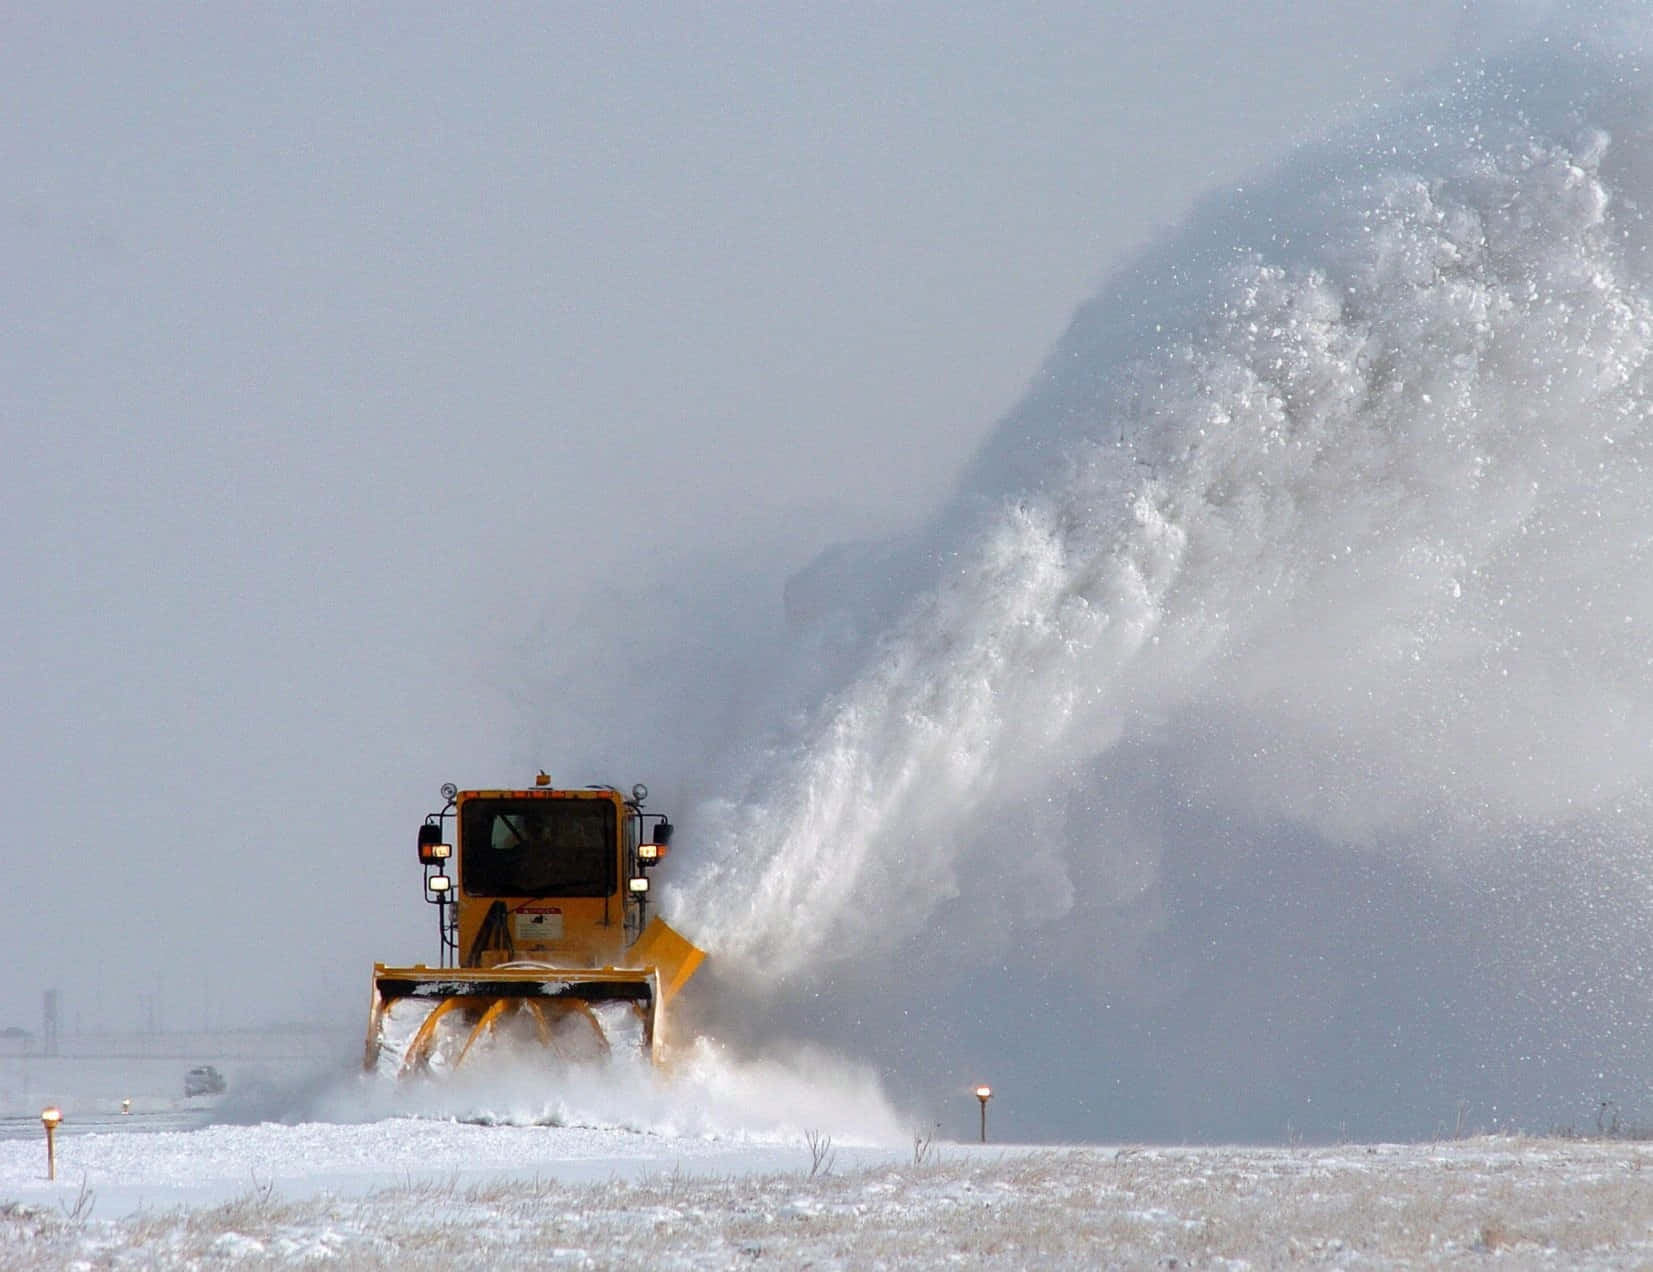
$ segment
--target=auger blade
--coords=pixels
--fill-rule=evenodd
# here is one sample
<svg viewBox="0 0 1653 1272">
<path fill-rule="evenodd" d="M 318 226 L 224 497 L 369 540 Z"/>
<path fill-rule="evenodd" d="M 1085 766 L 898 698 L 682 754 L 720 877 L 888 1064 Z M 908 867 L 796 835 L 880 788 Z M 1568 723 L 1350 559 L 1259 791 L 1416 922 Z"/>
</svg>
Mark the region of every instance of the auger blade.
<svg viewBox="0 0 1653 1272">
<path fill-rule="evenodd" d="M 654 969 L 566 969 L 533 964 L 510 964 L 486 969 L 375 968 L 374 991 L 365 1056 L 366 1070 L 393 1077 L 450 1072 L 505 1047 L 515 1055 L 539 1053 L 561 1062 L 592 1061 L 629 1051 L 653 1059 L 658 1043 L 659 987 Z"/>
</svg>

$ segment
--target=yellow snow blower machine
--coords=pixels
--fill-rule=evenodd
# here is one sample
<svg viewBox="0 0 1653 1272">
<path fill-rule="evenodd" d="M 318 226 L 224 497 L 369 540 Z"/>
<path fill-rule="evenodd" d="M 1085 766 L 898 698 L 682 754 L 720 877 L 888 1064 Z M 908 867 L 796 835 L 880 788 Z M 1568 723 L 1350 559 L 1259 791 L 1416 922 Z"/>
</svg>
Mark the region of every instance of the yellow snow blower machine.
<svg viewBox="0 0 1653 1272">
<path fill-rule="evenodd" d="M 628 798 L 612 787 L 554 789 L 543 772 L 530 789 L 460 791 L 450 783 L 442 788 L 445 805 L 418 829 L 418 857 L 423 868 L 425 900 L 437 908 L 443 966 L 376 967 L 364 1065 L 369 1071 L 398 1076 L 452 1071 L 476 1056 L 508 1045 L 513 1052 L 579 1062 L 630 1052 L 658 1061 L 663 1041 L 663 1008 L 695 972 L 705 955 L 657 917 L 647 920 L 651 870 L 668 852 L 672 827 L 665 815 L 643 811 L 647 788 L 636 785 Z"/>
</svg>

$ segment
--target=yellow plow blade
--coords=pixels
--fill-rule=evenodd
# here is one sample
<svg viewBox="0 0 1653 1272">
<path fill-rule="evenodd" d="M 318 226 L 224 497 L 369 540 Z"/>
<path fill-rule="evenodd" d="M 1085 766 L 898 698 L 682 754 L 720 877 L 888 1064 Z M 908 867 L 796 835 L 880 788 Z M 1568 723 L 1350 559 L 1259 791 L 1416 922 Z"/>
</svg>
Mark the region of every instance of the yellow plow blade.
<svg viewBox="0 0 1653 1272">
<path fill-rule="evenodd" d="M 570 969 L 531 964 L 512 964 L 484 969 L 395 968 L 377 964 L 364 1061 L 366 1070 L 396 1076 L 456 1069 L 499 1039 L 508 1038 L 529 1054 L 538 1051 L 561 1060 L 591 1060 L 630 1048 L 653 1060 L 658 1049 L 660 990 L 653 968 Z"/>
<path fill-rule="evenodd" d="M 704 960 L 704 953 L 657 917 L 625 953 L 625 967 L 569 968 L 519 961 L 488 968 L 376 967 L 364 1060 L 366 1070 L 396 1076 L 453 1070 L 501 1043 L 567 1061 L 593 1060 L 633 1052 L 658 1061 L 662 1042 L 662 1008 L 682 989 Z"/>
</svg>

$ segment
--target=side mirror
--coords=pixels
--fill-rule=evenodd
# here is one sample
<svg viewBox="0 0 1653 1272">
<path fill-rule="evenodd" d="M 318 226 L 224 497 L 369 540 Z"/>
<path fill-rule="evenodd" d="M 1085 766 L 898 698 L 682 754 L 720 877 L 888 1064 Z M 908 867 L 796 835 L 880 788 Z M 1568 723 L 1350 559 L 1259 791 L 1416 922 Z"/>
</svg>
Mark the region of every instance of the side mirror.
<svg viewBox="0 0 1653 1272">
<path fill-rule="evenodd" d="M 441 825 L 426 822 L 420 826 L 418 834 L 418 853 L 421 864 L 429 866 L 438 864 L 451 856 L 451 846 L 443 842 Z"/>
<path fill-rule="evenodd" d="M 651 842 L 664 848 L 669 846 L 674 827 L 668 820 L 662 819 L 655 827 Z"/>
</svg>

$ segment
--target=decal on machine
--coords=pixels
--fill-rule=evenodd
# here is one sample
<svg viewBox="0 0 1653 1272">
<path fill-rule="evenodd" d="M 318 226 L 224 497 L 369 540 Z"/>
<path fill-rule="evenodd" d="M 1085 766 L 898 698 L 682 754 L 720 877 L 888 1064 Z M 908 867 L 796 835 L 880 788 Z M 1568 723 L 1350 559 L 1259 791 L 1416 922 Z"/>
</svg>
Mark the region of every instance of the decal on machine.
<svg viewBox="0 0 1653 1272">
<path fill-rule="evenodd" d="M 558 941 L 563 938 L 564 930 L 562 909 L 558 906 L 540 902 L 529 901 L 518 906 L 513 913 L 513 939 L 520 944 Z"/>
</svg>

